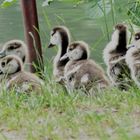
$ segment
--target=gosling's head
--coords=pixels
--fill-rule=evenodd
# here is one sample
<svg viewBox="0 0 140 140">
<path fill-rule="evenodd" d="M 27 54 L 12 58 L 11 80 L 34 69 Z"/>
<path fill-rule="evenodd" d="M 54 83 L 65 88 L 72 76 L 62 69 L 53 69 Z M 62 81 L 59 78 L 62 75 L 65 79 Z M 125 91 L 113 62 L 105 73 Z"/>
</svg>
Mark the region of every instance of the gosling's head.
<svg viewBox="0 0 140 140">
<path fill-rule="evenodd" d="M 132 44 L 130 45 L 129 45 L 128 49 L 130 49 L 134 47 L 136 47 L 140 48 L 140 32 L 139 32 L 135 33 L 135 34 L 133 38 Z"/>
<path fill-rule="evenodd" d="M 63 59 L 69 58 L 71 60 L 82 60 L 90 58 L 89 57 L 89 48 L 88 44 L 82 41 L 76 41 L 72 43 L 68 46 L 67 51 L 67 53 L 62 56 L 60 60 L 65 60 Z"/>
<path fill-rule="evenodd" d="M 120 32 L 125 32 L 126 30 L 126 26 L 125 25 L 120 23 L 120 24 L 115 25 L 115 30 L 118 30 Z"/>
<path fill-rule="evenodd" d="M 119 39 L 120 38 L 125 37 L 126 39 L 126 35 L 127 27 L 125 25 L 120 23 L 120 24 L 115 25 L 113 34 L 112 35 L 112 40 L 114 40 L 118 41 Z"/>
<path fill-rule="evenodd" d="M 54 27 L 50 33 L 50 42 L 48 46 L 48 48 L 49 48 L 56 46 L 60 46 L 68 48 L 67 47 L 70 41 L 70 34 L 68 28 L 64 26 L 56 26 L 58 27 Z"/>
<path fill-rule="evenodd" d="M 1 52 L 0 50 L 0 58 L 4 57 L 8 55 L 15 55 L 19 57 L 20 57 L 23 62 L 23 64 L 26 60 L 28 56 L 27 46 L 26 45 L 23 41 L 19 40 L 11 40 L 7 42 L 3 45 Z"/>
<path fill-rule="evenodd" d="M 5 74 L 9 75 L 14 74 L 22 70 L 23 70 L 23 64 L 20 58 L 15 55 L 9 55 L 1 59 L 0 60 L 0 75 Z"/>
</svg>

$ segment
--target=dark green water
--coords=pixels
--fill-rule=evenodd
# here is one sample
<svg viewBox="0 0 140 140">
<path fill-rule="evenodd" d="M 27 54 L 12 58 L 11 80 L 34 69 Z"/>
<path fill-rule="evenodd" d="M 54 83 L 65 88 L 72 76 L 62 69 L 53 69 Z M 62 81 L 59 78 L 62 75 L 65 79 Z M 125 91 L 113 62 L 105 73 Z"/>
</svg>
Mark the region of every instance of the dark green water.
<svg viewBox="0 0 140 140">
<path fill-rule="evenodd" d="M 95 59 L 99 62 L 101 63 L 102 61 L 102 51 L 105 46 L 106 42 L 106 36 L 103 36 L 104 34 L 102 30 L 102 26 L 100 26 L 93 20 L 87 17 L 84 7 L 84 5 L 81 5 L 75 8 L 72 3 L 66 2 L 55 2 L 50 5 L 51 6 L 45 7 L 43 8 L 41 2 L 37 1 L 39 20 L 41 36 L 42 43 L 44 55 L 44 59 L 49 60 L 56 54 L 56 49 L 52 49 L 50 50 L 46 47 L 48 43 L 49 39 L 49 34 L 50 30 L 53 26 L 60 25 L 65 25 L 70 29 L 72 36 L 72 40 L 83 40 L 87 42 L 91 47 L 91 57 Z M 22 20 L 22 15 L 21 11 L 20 4 L 16 4 L 12 6 L 4 9 L 0 9 L 0 42 L 3 43 L 11 39 L 15 39 L 15 38 L 24 40 L 24 30 Z M 47 21 L 46 19 L 47 16 Z"/>
</svg>

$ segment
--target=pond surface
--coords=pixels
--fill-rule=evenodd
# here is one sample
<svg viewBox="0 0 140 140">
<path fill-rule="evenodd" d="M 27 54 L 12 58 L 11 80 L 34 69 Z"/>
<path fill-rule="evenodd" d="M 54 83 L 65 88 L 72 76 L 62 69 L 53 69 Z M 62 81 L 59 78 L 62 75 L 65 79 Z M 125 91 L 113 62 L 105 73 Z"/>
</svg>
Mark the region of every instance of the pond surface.
<svg viewBox="0 0 140 140">
<path fill-rule="evenodd" d="M 49 59 L 56 54 L 56 49 L 47 49 L 46 47 L 48 43 L 49 39 L 49 33 L 52 27 L 58 25 L 65 25 L 70 29 L 72 37 L 72 40 L 83 40 L 87 42 L 90 46 L 91 52 L 91 57 L 95 59 L 97 61 L 101 63 L 102 63 L 102 51 L 105 46 L 107 42 L 107 38 L 106 37 L 103 33 L 102 28 L 101 26 L 97 25 L 96 21 L 87 17 L 85 10 L 84 5 L 81 5 L 76 7 L 75 8 L 73 3 L 65 2 L 53 2 L 50 6 L 46 7 L 42 7 L 42 2 L 38 1 L 37 0 L 38 12 L 39 16 L 40 32 L 41 36 L 42 44 L 45 54 L 45 59 Z M 4 9 L 0 9 L 0 42 L 3 43 L 11 39 L 15 39 L 15 38 L 24 40 L 24 29 L 22 21 L 22 15 L 21 11 L 20 4 L 16 4 L 12 6 Z"/>
</svg>

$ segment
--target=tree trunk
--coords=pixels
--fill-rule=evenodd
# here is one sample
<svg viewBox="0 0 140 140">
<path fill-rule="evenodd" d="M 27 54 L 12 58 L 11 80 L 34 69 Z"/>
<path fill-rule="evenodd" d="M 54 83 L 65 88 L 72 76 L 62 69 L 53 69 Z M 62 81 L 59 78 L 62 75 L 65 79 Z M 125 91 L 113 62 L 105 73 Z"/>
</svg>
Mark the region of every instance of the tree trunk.
<svg viewBox="0 0 140 140">
<path fill-rule="evenodd" d="M 38 18 L 37 14 L 36 1 L 34 0 L 21 0 L 21 4 L 23 15 L 24 23 L 25 35 L 26 41 L 28 48 L 29 54 L 29 58 L 30 68 L 31 72 L 39 72 L 43 70 L 43 59 L 42 55 L 41 42 L 39 33 L 39 29 Z"/>
</svg>

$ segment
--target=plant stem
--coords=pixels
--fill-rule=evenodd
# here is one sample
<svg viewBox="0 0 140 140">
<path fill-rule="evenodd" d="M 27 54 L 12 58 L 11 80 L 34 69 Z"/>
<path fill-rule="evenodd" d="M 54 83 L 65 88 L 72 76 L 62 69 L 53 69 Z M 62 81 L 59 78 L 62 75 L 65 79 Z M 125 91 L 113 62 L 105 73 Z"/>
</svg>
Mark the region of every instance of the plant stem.
<svg viewBox="0 0 140 140">
<path fill-rule="evenodd" d="M 116 23 L 115 18 L 115 14 L 114 9 L 113 2 L 114 1 L 110 0 L 111 8 L 112 19 L 113 21 L 113 27 Z"/>
<path fill-rule="evenodd" d="M 103 0 L 103 11 L 105 23 L 107 35 L 108 42 L 109 40 L 109 32 L 107 23 L 106 10 L 105 0 Z"/>
</svg>

